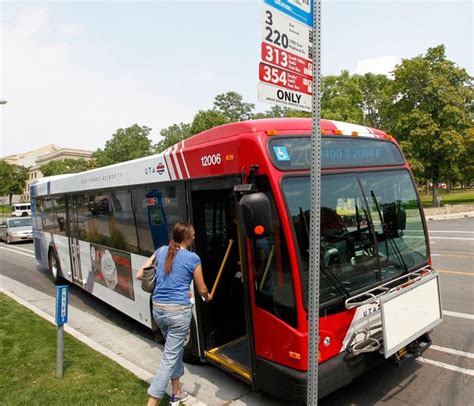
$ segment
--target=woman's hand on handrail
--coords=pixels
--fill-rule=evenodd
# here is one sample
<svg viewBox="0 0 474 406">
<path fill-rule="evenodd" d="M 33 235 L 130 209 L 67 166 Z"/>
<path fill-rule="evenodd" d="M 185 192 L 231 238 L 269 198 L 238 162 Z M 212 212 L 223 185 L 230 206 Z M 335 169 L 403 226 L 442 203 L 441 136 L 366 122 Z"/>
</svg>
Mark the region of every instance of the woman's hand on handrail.
<svg viewBox="0 0 474 406">
<path fill-rule="evenodd" d="M 212 298 L 210 294 L 204 281 L 201 264 L 197 265 L 193 272 L 193 278 L 199 293 L 202 298 L 206 303 L 210 301 Z"/>
</svg>

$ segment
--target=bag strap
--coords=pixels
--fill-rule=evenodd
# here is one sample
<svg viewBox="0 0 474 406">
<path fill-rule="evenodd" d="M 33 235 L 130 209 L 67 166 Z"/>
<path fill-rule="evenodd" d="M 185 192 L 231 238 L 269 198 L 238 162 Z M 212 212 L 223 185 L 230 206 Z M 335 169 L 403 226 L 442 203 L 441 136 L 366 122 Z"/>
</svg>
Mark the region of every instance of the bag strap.
<svg viewBox="0 0 474 406">
<path fill-rule="evenodd" d="M 156 250 L 155 261 L 155 268 L 157 272 L 158 269 L 158 264 L 159 256 L 164 246 L 162 246 Z"/>
</svg>

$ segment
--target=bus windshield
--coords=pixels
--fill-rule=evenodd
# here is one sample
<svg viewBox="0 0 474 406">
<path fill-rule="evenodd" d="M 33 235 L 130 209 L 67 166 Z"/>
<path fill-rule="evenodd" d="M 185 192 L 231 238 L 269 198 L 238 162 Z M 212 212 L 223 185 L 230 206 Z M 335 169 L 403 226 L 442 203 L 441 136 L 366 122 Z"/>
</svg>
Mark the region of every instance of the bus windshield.
<svg viewBox="0 0 474 406">
<path fill-rule="evenodd" d="M 322 176 L 321 209 L 321 257 L 320 300 L 321 304 L 347 298 L 354 294 L 396 277 L 427 263 L 428 257 L 427 243 L 425 236 L 418 199 L 409 172 L 405 170 L 383 171 L 359 173 L 348 173 Z M 309 220 L 311 197 L 309 176 L 286 176 L 282 181 L 283 191 L 294 227 L 301 263 L 301 273 L 305 303 L 307 298 L 309 267 Z"/>
</svg>

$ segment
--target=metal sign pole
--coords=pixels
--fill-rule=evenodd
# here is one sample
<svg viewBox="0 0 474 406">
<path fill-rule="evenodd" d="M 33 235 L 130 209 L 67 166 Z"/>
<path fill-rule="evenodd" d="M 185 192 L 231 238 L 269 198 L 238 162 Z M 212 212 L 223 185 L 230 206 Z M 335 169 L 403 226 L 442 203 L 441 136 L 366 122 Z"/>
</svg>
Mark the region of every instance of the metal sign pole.
<svg viewBox="0 0 474 406">
<path fill-rule="evenodd" d="M 56 286 L 56 314 L 57 336 L 57 343 L 56 366 L 56 377 L 63 377 L 64 342 L 64 323 L 66 323 L 68 319 L 68 293 L 69 287 L 66 285 Z"/>
<path fill-rule="evenodd" d="M 62 377 L 63 375 L 63 370 L 64 348 L 64 325 L 59 325 L 57 328 L 57 344 L 56 365 L 56 376 L 58 377 Z"/>
<path fill-rule="evenodd" d="M 320 86 L 321 80 L 320 76 L 321 44 L 321 0 L 314 0 L 313 9 L 313 52 L 312 56 L 313 66 L 312 113 L 311 161 L 311 208 L 310 231 L 309 291 L 308 296 L 308 369 L 307 396 L 307 405 L 317 405 L 318 399 L 318 360 L 319 332 L 319 293 L 320 279 L 319 275 L 320 265 L 320 226 L 321 164 L 321 140 L 320 117 Z"/>
</svg>

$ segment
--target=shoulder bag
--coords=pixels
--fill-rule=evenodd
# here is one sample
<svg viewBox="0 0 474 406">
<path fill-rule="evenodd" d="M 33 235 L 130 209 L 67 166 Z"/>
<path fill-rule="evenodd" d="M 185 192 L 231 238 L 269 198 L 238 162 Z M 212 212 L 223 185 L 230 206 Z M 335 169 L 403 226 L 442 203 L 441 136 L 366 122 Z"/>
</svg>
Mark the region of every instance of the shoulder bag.
<svg viewBox="0 0 474 406">
<path fill-rule="evenodd" d="M 162 248 L 162 246 L 158 251 L 152 264 L 152 265 L 143 269 L 142 284 L 141 286 L 144 291 L 148 293 L 152 293 L 154 290 L 156 283 L 157 262 L 157 258 L 158 258 Z"/>
</svg>

